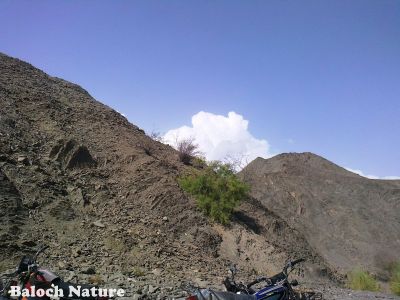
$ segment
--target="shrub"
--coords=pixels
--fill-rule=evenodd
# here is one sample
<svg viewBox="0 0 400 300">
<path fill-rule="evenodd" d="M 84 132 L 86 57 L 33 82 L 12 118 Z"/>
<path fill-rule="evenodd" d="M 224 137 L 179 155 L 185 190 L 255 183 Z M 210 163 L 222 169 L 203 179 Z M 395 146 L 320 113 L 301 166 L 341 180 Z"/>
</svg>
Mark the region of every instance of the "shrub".
<svg viewBox="0 0 400 300">
<path fill-rule="evenodd" d="M 390 288 L 392 292 L 393 293 L 400 296 L 400 262 L 393 267 L 391 274 L 392 272 L 390 283 Z"/>
<path fill-rule="evenodd" d="M 137 146 L 144 151 L 144 153 L 148 155 L 148 156 L 152 156 L 153 155 L 155 151 L 154 142 L 149 138 L 145 138 L 138 142 Z"/>
<path fill-rule="evenodd" d="M 133 267 L 132 274 L 135 277 L 141 277 L 146 275 L 144 271 L 140 268 L 139 267 L 135 267 L 134 269 Z"/>
<path fill-rule="evenodd" d="M 177 142 L 176 147 L 176 148 L 178 152 L 179 160 L 185 164 L 189 164 L 191 162 L 192 158 L 199 154 L 198 148 L 199 148 L 197 144 L 195 143 L 193 138 L 187 138 L 189 139 L 184 139 Z"/>
<path fill-rule="evenodd" d="M 237 178 L 231 166 L 227 164 L 223 164 L 219 162 L 213 162 L 203 169 L 196 171 L 190 175 L 182 177 L 179 181 L 181 188 L 195 197 L 198 207 L 209 217 L 214 221 L 224 224 L 228 223 L 233 212 L 243 198 L 246 197 L 249 187 Z"/>
<path fill-rule="evenodd" d="M 112 237 L 108 237 L 104 239 L 104 244 L 107 249 L 118 253 L 122 253 L 126 251 L 126 247 L 124 243 L 119 239 L 117 239 Z"/>
<path fill-rule="evenodd" d="M 206 159 L 200 156 L 196 156 L 192 159 L 191 164 L 192 166 L 197 169 L 205 169 L 207 167 L 207 163 Z"/>
<path fill-rule="evenodd" d="M 98 274 L 91 276 L 88 278 L 89 283 L 95 285 L 99 286 L 100 285 L 104 284 L 105 282 L 102 277 Z"/>
<path fill-rule="evenodd" d="M 348 274 L 348 287 L 354 290 L 380 291 L 380 288 L 377 282 L 373 276 L 372 276 L 367 272 L 357 268 Z"/>
<path fill-rule="evenodd" d="M 155 141 L 161 142 L 162 143 L 164 142 L 163 137 L 163 136 L 160 132 L 156 131 L 152 131 L 149 135 L 149 137 Z"/>
<path fill-rule="evenodd" d="M 230 154 L 224 157 L 223 162 L 228 164 L 232 166 L 233 169 L 237 172 L 238 172 L 244 169 L 245 166 L 249 164 L 248 157 L 245 155 L 240 153 L 235 155 Z"/>
</svg>

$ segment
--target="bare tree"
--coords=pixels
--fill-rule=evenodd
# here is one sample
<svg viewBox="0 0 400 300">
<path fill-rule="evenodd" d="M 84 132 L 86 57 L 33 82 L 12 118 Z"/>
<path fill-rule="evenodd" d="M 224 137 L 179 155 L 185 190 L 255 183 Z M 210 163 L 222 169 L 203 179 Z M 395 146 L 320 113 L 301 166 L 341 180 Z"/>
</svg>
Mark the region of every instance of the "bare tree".
<svg viewBox="0 0 400 300">
<path fill-rule="evenodd" d="M 185 138 L 187 139 L 183 139 L 176 142 L 176 148 L 178 152 L 179 160 L 185 164 L 190 164 L 191 161 L 193 157 L 200 155 L 202 153 L 197 149 L 199 148 L 198 144 L 195 143 L 194 138 Z"/>
<path fill-rule="evenodd" d="M 152 131 L 149 135 L 150 138 L 154 140 L 159 142 L 164 143 L 163 136 L 161 132 L 156 131 Z"/>
<path fill-rule="evenodd" d="M 234 154 L 230 154 L 228 155 L 222 160 L 223 162 L 224 163 L 230 165 L 235 172 L 238 172 L 245 168 L 248 164 L 249 162 L 249 158 L 245 154 L 241 153 L 233 155 Z"/>
</svg>

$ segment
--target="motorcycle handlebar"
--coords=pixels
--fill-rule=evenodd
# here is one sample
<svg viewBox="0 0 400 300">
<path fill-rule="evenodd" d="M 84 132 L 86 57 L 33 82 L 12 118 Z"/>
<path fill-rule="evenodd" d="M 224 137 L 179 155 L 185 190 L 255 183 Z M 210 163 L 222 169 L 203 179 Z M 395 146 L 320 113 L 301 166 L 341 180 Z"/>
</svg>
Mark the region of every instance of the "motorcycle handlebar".
<svg viewBox="0 0 400 300">
<path fill-rule="evenodd" d="M 292 266 L 296 265 L 297 264 L 305 261 L 305 259 L 303 258 L 301 258 L 296 260 L 292 262 L 291 261 Z"/>
<path fill-rule="evenodd" d="M 288 262 L 288 263 L 285 267 L 283 271 L 286 275 L 288 269 L 290 268 L 294 269 L 292 268 L 297 264 L 301 262 L 303 262 L 306 260 L 303 258 L 298 259 L 293 261 Z"/>
<path fill-rule="evenodd" d="M 44 246 L 40 248 L 36 253 L 33 258 L 33 261 L 36 262 L 38 255 L 45 251 L 48 247 L 49 249 L 49 246 Z"/>
</svg>

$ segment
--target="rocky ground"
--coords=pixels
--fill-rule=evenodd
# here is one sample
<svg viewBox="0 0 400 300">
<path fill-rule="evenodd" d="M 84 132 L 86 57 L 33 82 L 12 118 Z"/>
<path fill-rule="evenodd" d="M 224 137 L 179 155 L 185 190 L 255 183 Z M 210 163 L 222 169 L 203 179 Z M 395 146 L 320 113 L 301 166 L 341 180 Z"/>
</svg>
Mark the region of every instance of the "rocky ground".
<svg viewBox="0 0 400 300">
<path fill-rule="evenodd" d="M 189 282 L 197 286 L 219 288 L 230 264 L 239 264 L 242 279 L 247 281 L 259 274 L 274 275 L 288 258 L 306 257 L 304 283 L 317 282 L 324 288 L 341 278 L 307 242 L 302 232 L 274 212 L 264 207 L 260 201 L 254 198 L 244 201 L 230 226 L 226 227 L 211 223 L 197 210 L 194 200 L 184 194 L 177 184 L 177 178 L 194 167 L 181 164 L 175 150 L 150 138 L 139 128 L 131 124 L 122 116 L 94 99 L 79 86 L 48 75 L 28 64 L 0 53 L 0 274 L 15 266 L 23 254 L 32 254 L 42 243 L 51 247 L 40 259 L 41 263 L 60 274 L 66 280 L 74 282 L 87 282 L 104 286 L 127 288 L 128 299 L 149 298 L 178 298 L 185 295 L 182 286 Z M 344 295 L 349 292 L 333 288 L 324 292 L 328 295 L 331 290 Z"/>
<path fill-rule="evenodd" d="M 361 291 L 357 291 L 341 288 L 334 286 L 324 285 L 326 286 L 322 286 L 315 288 L 323 294 L 324 299 L 331 300 L 359 300 L 363 299 L 367 300 L 372 299 L 398 300 L 400 297 L 393 295 L 381 293 L 373 292 Z"/>
</svg>

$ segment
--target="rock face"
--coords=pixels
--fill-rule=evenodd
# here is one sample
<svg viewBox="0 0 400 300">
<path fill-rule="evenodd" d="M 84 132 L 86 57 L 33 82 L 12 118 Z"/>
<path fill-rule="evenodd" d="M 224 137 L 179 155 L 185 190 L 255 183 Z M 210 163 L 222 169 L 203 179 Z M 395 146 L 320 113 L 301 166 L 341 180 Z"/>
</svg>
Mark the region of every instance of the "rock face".
<svg viewBox="0 0 400 300">
<path fill-rule="evenodd" d="M 5 175 L 5 174 L 0 171 L 0 241 L 0 248 L 9 248 L 15 250 L 19 250 L 16 241 L 18 240 L 18 236 L 21 232 L 20 226 L 24 224 L 27 217 L 27 210 L 23 206 L 21 197 L 15 187 Z"/>
<path fill-rule="evenodd" d="M 86 146 L 82 145 L 78 145 L 75 140 L 71 140 L 67 141 L 59 140 L 55 146 L 51 149 L 49 157 L 54 159 L 60 162 L 65 169 L 81 168 L 88 167 L 93 167 L 97 165 L 97 162 L 93 158 Z"/>
<path fill-rule="evenodd" d="M 185 282 L 200 282 L 204 285 L 219 286 L 231 262 L 239 264 L 244 281 L 254 276 L 255 271 L 271 275 L 278 270 L 287 258 L 310 252 L 301 248 L 296 231 L 291 229 L 278 217 L 264 210 L 254 218 L 257 202 L 245 202 L 230 227 L 223 227 L 209 222 L 196 208 L 195 202 L 181 191 L 177 183 L 177 177 L 192 168 L 181 163 L 175 150 L 146 136 L 142 130 L 128 122 L 123 116 L 95 100 L 79 86 L 50 76 L 22 61 L 0 54 L 0 224 L 0 273 L 13 267 L 23 254 L 33 253 L 40 244 L 48 244 L 51 250 L 41 260 L 54 270 L 59 270 L 66 280 L 90 282 L 90 280 L 127 288 L 132 295 L 145 293 L 180 295 L 173 290 Z M 97 277 L 92 279 L 86 277 L 88 267 L 95 267 Z M 310 265 L 323 268 L 319 261 L 310 256 Z M 293 237 L 289 242 L 278 237 L 286 234 Z"/>
<path fill-rule="evenodd" d="M 258 274 L 272 275 L 279 271 L 287 258 L 308 257 L 308 262 L 305 266 L 305 275 L 314 280 L 317 276 L 324 283 L 331 273 L 321 256 L 308 244 L 304 227 L 295 228 L 294 223 L 279 211 L 266 208 L 265 203 L 254 198 L 244 201 L 229 227 L 223 227 L 209 222 L 196 208 L 195 201 L 184 194 L 177 184 L 177 177 L 192 168 L 179 161 L 177 152 L 170 147 L 149 138 L 142 130 L 128 122 L 123 116 L 92 98 L 85 90 L 74 84 L 48 75 L 25 62 L 0 54 L 0 274 L 14 267 L 23 254 L 32 254 L 40 244 L 50 245 L 50 249 L 39 262 L 61 274 L 66 281 L 101 284 L 114 288 L 123 287 L 128 291 L 128 299 L 178 297 L 183 295 L 180 286 L 187 282 L 219 288 L 229 265 L 236 262 L 241 270 L 239 279 L 246 281 Z"/>
<path fill-rule="evenodd" d="M 52 77 L 22 61 L 0 54 L 0 236 L 0 272 L 13 266 L 22 254 L 31 253 L 42 243 L 49 245 L 51 250 L 45 260 L 50 265 L 57 266 L 61 258 L 68 265 L 70 270 L 78 270 L 83 266 L 93 266 L 105 274 L 123 273 L 132 277 L 136 268 L 143 269 L 144 275 L 161 266 L 174 271 L 164 273 L 162 277 L 164 281 L 194 276 L 191 271 L 190 253 L 197 251 L 196 268 L 204 271 L 215 270 L 214 275 L 225 270 L 225 262 L 221 259 L 217 262 L 213 256 L 219 244 L 204 244 L 200 250 L 197 245 L 204 238 L 201 232 L 207 232 L 212 240 L 219 241 L 219 235 L 196 208 L 194 202 L 183 193 L 176 182 L 176 177 L 187 167 L 178 161 L 176 151 L 166 145 L 152 140 L 139 128 L 131 124 L 120 114 L 93 99 L 85 90 L 74 84 Z"/>
<path fill-rule="evenodd" d="M 378 274 L 384 270 L 388 263 L 400 260 L 400 181 L 371 180 L 352 173 L 312 153 L 291 153 L 276 156 L 270 159 L 259 158 L 250 163 L 240 174 L 250 184 L 252 189 L 251 194 L 267 208 L 286 221 L 289 226 L 298 230 L 305 238 L 313 250 L 323 258 L 327 265 L 343 274 L 357 266 L 364 266 L 368 269 Z"/>
</svg>

